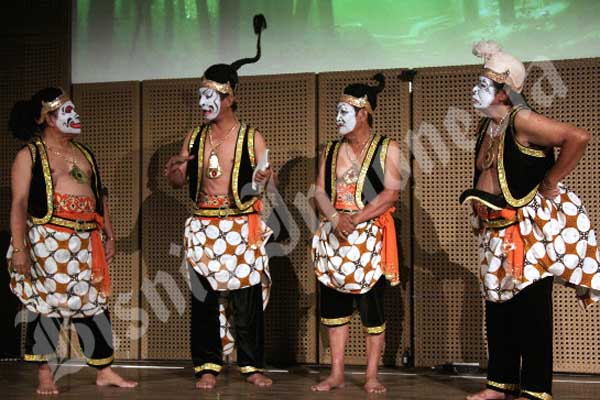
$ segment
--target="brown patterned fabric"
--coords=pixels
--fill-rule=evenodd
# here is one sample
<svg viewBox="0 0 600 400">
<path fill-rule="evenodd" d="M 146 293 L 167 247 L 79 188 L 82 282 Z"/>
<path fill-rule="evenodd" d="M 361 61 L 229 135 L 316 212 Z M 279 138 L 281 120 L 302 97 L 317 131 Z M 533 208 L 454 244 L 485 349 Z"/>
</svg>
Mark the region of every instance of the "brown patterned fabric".
<svg viewBox="0 0 600 400">
<path fill-rule="evenodd" d="M 478 232 L 480 253 L 480 270 L 483 293 L 487 300 L 495 302 L 503 302 L 512 298 L 524 288 L 536 281 L 547 276 L 556 276 L 568 285 L 576 287 L 579 300 L 586 306 L 600 299 L 600 253 L 597 246 L 596 236 L 584 206 L 578 196 L 563 185 L 559 185 L 560 195 L 553 199 L 546 199 L 538 193 L 530 203 L 518 210 L 519 231 L 524 245 L 524 261 L 522 278 L 517 278 L 507 264 L 507 256 L 514 246 L 507 238 L 507 229 L 497 229 L 483 228 L 478 218 L 473 218 L 474 226 Z"/>
<path fill-rule="evenodd" d="M 107 300 L 91 282 L 92 268 L 92 248 L 90 232 L 60 231 L 46 225 L 34 225 L 28 223 L 28 238 L 31 245 L 30 252 L 33 263 L 30 276 L 26 276 L 18 273 L 11 268 L 10 273 L 11 278 L 10 287 L 12 291 L 25 305 L 30 311 L 50 317 L 65 318 L 76 318 L 93 316 L 107 308 Z M 6 255 L 10 266 L 13 250 L 12 243 Z"/>
<path fill-rule="evenodd" d="M 350 233 L 347 241 L 343 241 L 336 236 L 329 221 L 323 221 L 313 238 L 312 248 L 316 274 L 319 281 L 329 287 L 345 293 L 360 294 L 367 292 L 375 285 L 383 273 L 381 266 L 382 231 L 374 221 L 368 221 L 357 225 L 354 231 Z"/>
</svg>

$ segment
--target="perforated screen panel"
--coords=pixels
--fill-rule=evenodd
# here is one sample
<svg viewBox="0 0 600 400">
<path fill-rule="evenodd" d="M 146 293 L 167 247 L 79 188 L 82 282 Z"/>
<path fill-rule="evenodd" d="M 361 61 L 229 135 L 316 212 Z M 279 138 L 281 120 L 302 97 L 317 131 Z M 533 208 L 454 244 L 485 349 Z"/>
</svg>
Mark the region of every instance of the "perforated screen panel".
<svg viewBox="0 0 600 400">
<path fill-rule="evenodd" d="M 458 197 L 464 187 L 468 187 L 472 179 L 472 149 L 477 118 L 470 104 L 470 89 L 478 76 L 479 66 L 418 70 L 414 84 L 414 134 L 413 138 L 415 193 L 414 197 L 415 249 L 414 259 L 415 263 L 415 365 L 420 366 L 431 366 L 451 361 L 483 362 L 485 358 L 485 344 L 482 323 L 483 310 L 476 265 L 477 261 L 476 243 L 469 229 L 466 209 L 458 205 Z M 458 117 L 464 117 L 464 123 L 455 123 Z"/>
<path fill-rule="evenodd" d="M 139 359 L 139 329 L 144 329 L 143 325 L 139 327 L 139 289 L 140 273 L 138 237 L 136 218 L 140 203 L 140 87 L 138 82 L 118 82 L 120 83 L 78 84 L 73 86 L 72 94 L 76 109 L 82 120 L 82 141 L 93 149 L 100 168 L 103 184 L 109 190 L 109 213 L 113 228 L 117 249 L 116 255 L 110 267 L 113 292 L 110 302 L 110 306 L 115 352 L 115 357 L 123 359 Z"/>
<path fill-rule="evenodd" d="M 270 255 L 270 269 L 273 281 L 270 302 L 265 315 L 265 341 L 267 362 L 275 364 L 312 363 L 316 362 L 317 345 L 316 330 L 315 276 L 312 267 L 309 250 L 312 234 L 311 225 L 314 221 L 314 213 L 308 196 L 315 177 L 316 127 L 316 78 L 314 74 L 292 74 L 267 76 L 241 77 L 238 94 L 240 117 L 258 128 L 265 138 L 270 149 L 270 158 L 273 170 L 277 175 L 277 190 L 268 197 L 268 223 L 280 238 L 287 231 L 289 238 L 269 244 L 266 249 Z M 272 213 L 274 206 L 279 219 Z"/>
<path fill-rule="evenodd" d="M 184 79 L 180 80 L 161 80 L 144 82 L 142 86 L 143 106 L 143 145 L 142 164 L 143 200 L 138 219 L 142 232 L 142 306 L 148 321 L 146 333 L 142 339 L 142 358 L 157 359 L 191 359 L 189 347 L 190 300 L 185 272 L 182 268 L 183 254 L 183 234 L 185 219 L 189 217 L 192 204 L 185 190 L 173 190 L 162 173 L 168 159 L 180 151 L 185 133 L 199 124 L 201 120 L 197 99 L 198 79 Z"/>
</svg>

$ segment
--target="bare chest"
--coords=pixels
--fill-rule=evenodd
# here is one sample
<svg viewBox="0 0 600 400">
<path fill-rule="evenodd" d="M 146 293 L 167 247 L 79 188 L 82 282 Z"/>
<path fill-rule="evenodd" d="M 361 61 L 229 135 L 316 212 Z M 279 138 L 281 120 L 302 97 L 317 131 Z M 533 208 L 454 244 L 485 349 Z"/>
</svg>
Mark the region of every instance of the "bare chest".
<svg viewBox="0 0 600 400">
<path fill-rule="evenodd" d="M 221 144 L 207 142 L 204 149 L 202 163 L 203 167 L 202 188 L 204 192 L 212 194 L 226 194 L 229 190 L 229 185 L 235 161 L 235 156 L 236 142 L 235 137 L 231 140 L 227 140 Z"/>
<path fill-rule="evenodd" d="M 336 169 L 336 176 L 338 180 L 342 180 L 346 183 L 355 183 L 359 176 L 366 157 L 365 151 L 359 151 L 355 152 L 345 143 L 340 146 L 338 153 L 335 167 Z"/>
<path fill-rule="evenodd" d="M 50 171 L 54 185 L 55 191 L 59 193 L 72 194 L 83 194 L 88 195 L 92 193 L 91 186 L 93 175 L 92 167 L 86 159 L 82 155 L 72 157 L 68 159 L 58 156 L 49 152 L 48 156 L 49 160 Z"/>
</svg>

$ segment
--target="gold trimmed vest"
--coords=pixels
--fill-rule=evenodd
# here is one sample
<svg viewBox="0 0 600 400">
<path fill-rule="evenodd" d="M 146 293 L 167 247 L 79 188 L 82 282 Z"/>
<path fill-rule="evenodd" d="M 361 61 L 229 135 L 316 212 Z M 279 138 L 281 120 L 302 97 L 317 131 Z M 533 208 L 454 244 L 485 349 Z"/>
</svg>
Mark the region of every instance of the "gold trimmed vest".
<svg viewBox="0 0 600 400">
<path fill-rule="evenodd" d="M 261 193 L 252 189 L 252 176 L 256 164 L 254 146 L 255 129 L 241 122 L 238 133 L 234 155 L 234 163 L 231 175 L 230 186 L 230 190 L 237 209 L 243 213 L 250 212 L 254 212 L 252 207 L 259 197 Z M 204 160 L 205 148 L 209 125 L 206 124 L 194 129 L 190 138 L 188 150 L 190 155 L 196 155 L 193 159 L 188 162 L 187 174 L 189 181 L 189 193 L 190 197 L 197 205 L 200 199 L 202 180 L 204 177 Z"/>
<path fill-rule="evenodd" d="M 385 162 L 390 141 L 390 139 L 381 135 L 374 135 L 367 151 L 361 167 L 355 193 L 355 202 L 359 209 L 362 209 L 380 193 L 384 190 L 384 178 Z M 325 190 L 334 205 L 336 196 L 337 172 L 337 162 L 341 141 L 333 141 L 328 143 L 325 152 L 326 163 L 325 166 Z"/>
<path fill-rule="evenodd" d="M 537 192 L 538 187 L 548 171 L 555 163 L 553 148 L 531 147 L 525 147 L 516 140 L 515 115 L 525 107 L 517 106 L 511 110 L 507 127 L 501 134 L 498 150 L 497 162 L 498 178 L 502 192 L 500 196 L 496 196 L 474 189 L 481 173 L 477 167 L 476 162 L 491 119 L 487 118 L 482 120 L 479 126 L 475 155 L 475 162 L 473 188 L 462 193 L 460 200 L 462 204 L 468 197 L 475 198 L 483 197 L 484 202 L 489 202 L 502 209 L 504 203 L 515 208 L 523 207 L 531 201 Z M 503 198 L 500 201 L 486 198 L 490 196 Z"/>
<path fill-rule="evenodd" d="M 47 149 L 41 138 L 35 137 L 27 146 L 29 150 L 32 161 L 32 176 L 29 193 L 28 204 L 28 213 L 33 224 L 40 225 L 48 223 L 52 219 L 54 209 L 53 205 L 54 189 L 54 185 L 51 173 Z M 82 152 L 92 168 L 92 173 L 91 186 L 96 202 L 96 213 L 103 217 L 102 185 L 97 162 L 91 150 L 86 146 L 72 140 L 72 144 Z"/>
</svg>

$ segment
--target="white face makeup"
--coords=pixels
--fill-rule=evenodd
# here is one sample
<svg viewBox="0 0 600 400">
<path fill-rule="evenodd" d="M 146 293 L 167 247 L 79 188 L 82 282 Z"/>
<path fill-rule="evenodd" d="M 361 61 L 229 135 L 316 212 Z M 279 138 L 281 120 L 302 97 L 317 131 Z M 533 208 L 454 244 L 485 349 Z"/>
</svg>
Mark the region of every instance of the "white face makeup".
<svg viewBox="0 0 600 400">
<path fill-rule="evenodd" d="M 75 107 L 72 101 L 67 101 L 58 110 L 56 119 L 57 127 L 62 133 L 69 134 L 81 134 L 81 125 L 79 115 L 75 111 Z"/>
<path fill-rule="evenodd" d="M 347 103 L 342 102 L 337 105 L 336 109 L 337 113 L 336 120 L 336 124 L 338 128 L 338 131 L 341 135 L 345 135 L 353 131 L 356 126 L 356 112 L 355 108 L 351 105 Z"/>
<path fill-rule="evenodd" d="M 199 105 L 202 111 L 204 119 L 211 121 L 217 118 L 221 109 L 221 98 L 219 94 L 216 90 L 209 88 L 203 87 L 199 89 L 199 97 L 200 95 Z"/>
<path fill-rule="evenodd" d="M 474 108 L 480 110 L 484 110 L 490 107 L 497 93 L 496 89 L 492 80 L 484 76 L 480 76 L 478 84 L 473 88 L 473 94 L 472 99 Z"/>
</svg>

